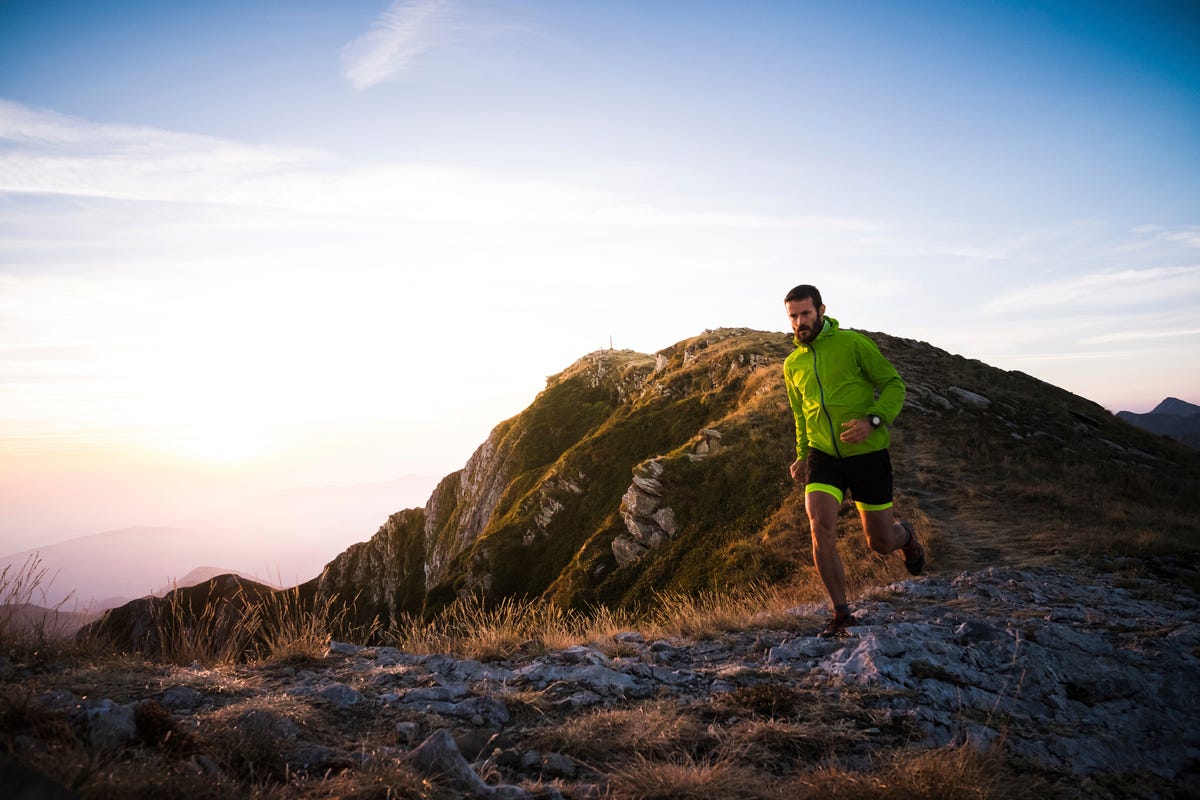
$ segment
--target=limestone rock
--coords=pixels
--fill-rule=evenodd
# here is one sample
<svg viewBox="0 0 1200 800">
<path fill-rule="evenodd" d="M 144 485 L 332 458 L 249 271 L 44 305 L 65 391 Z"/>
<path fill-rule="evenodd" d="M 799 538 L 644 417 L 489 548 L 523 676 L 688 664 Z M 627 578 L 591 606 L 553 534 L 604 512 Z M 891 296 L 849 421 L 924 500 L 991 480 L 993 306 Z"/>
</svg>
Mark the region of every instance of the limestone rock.
<svg viewBox="0 0 1200 800">
<path fill-rule="evenodd" d="M 332 600 L 353 601 L 351 618 L 358 624 L 365 625 L 377 618 L 384 625 L 394 622 L 404 613 L 420 612 L 424 598 L 425 556 L 425 528 L 426 512 L 421 509 L 410 509 L 394 513 L 369 541 L 352 546 L 326 565 L 316 582 L 316 603 L 321 607 Z"/>
<path fill-rule="evenodd" d="M 977 410 L 987 409 L 991 404 L 991 400 L 979 394 L 955 386 L 951 386 L 946 390 L 950 396 L 961 405 L 965 407 Z"/>
<path fill-rule="evenodd" d="M 442 730 L 434 733 L 409 755 L 411 762 L 429 776 L 447 782 L 470 797 L 500 800 L 523 800 L 534 796 L 520 787 L 508 785 L 491 786 L 484 782 L 462 755 L 449 732 Z M 554 795 L 561 799 L 561 794 L 554 790 Z M 539 793 L 541 797 L 550 797 L 544 793 Z"/>
</svg>

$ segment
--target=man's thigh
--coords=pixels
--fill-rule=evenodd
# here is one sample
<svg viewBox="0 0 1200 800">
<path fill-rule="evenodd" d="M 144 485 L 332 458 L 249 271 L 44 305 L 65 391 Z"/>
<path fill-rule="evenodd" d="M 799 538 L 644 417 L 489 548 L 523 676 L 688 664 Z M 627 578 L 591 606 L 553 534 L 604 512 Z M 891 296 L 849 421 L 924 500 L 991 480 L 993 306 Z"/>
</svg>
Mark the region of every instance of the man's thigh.
<svg viewBox="0 0 1200 800">
<path fill-rule="evenodd" d="M 877 452 L 851 457 L 845 466 L 851 491 L 860 514 L 871 512 L 880 512 L 890 509 L 893 504 L 893 478 L 889 452 L 885 449 Z M 863 516 L 864 526 L 868 524 L 867 517 Z"/>
<path fill-rule="evenodd" d="M 841 500 L 826 491 L 815 490 L 806 492 L 805 499 L 805 507 L 809 518 L 811 531 L 814 536 L 836 533 L 837 517 L 841 504 Z"/>
</svg>

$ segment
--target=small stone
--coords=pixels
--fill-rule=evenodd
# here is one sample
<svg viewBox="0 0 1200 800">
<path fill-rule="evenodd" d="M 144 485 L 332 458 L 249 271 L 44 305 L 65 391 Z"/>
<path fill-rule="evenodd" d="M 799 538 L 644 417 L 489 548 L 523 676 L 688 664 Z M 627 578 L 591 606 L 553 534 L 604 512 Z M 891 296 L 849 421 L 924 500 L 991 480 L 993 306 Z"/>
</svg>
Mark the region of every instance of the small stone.
<svg viewBox="0 0 1200 800">
<path fill-rule="evenodd" d="M 418 738 L 420 727 L 418 723 L 411 721 L 401 721 L 395 724 L 396 737 L 399 743 L 406 744 L 411 744 Z"/>
</svg>

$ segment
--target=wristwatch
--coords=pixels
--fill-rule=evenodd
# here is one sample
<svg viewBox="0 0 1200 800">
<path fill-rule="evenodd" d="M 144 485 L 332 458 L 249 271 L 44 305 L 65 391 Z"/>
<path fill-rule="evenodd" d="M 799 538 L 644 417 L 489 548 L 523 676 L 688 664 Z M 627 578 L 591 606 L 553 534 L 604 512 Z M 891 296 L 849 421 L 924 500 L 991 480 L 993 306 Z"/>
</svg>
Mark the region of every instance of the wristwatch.
<svg viewBox="0 0 1200 800">
<path fill-rule="evenodd" d="M 883 420 L 879 415 L 873 414 L 868 416 L 868 420 L 871 426 L 876 429 L 882 426 Z"/>
</svg>

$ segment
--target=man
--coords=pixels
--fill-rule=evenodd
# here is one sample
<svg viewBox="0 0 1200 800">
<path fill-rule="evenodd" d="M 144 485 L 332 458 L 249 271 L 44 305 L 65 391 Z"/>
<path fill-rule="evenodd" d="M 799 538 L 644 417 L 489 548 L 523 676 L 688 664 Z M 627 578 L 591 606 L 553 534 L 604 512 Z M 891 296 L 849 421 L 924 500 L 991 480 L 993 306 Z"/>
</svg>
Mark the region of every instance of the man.
<svg viewBox="0 0 1200 800">
<path fill-rule="evenodd" d="M 835 319 L 827 318 L 819 290 L 809 284 L 793 287 L 784 300 L 797 347 L 784 362 L 784 376 L 796 430 L 796 460 L 789 466 L 792 479 L 805 482 L 805 505 L 810 523 L 814 562 L 831 599 L 835 616 L 819 634 L 823 637 L 844 637 L 856 622 L 847 605 L 844 566 L 836 547 L 836 517 L 848 489 L 852 492 L 869 546 L 881 555 L 901 550 L 909 574 L 917 575 L 924 569 L 925 555 L 910 523 L 894 518 L 888 428 L 902 408 L 906 386 L 894 367 L 885 359 L 874 342 L 862 334 L 841 329 Z"/>
</svg>

